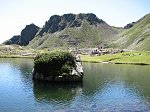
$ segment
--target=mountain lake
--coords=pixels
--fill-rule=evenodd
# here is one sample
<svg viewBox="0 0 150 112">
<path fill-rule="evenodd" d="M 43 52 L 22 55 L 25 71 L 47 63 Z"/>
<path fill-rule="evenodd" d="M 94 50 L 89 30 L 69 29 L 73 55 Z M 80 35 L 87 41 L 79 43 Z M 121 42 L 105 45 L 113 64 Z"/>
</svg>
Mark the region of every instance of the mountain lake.
<svg viewBox="0 0 150 112">
<path fill-rule="evenodd" d="M 0 112 L 84 112 L 82 111 L 89 112 L 136 112 L 150 112 L 150 65 L 145 65 L 141 66 L 141 65 L 110 64 L 92 63 L 83 63 L 84 78 L 82 83 L 59 83 L 55 84 L 51 83 L 37 82 L 32 80 L 32 71 L 34 64 L 33 59 L 0 58 Z"/>
</svg>

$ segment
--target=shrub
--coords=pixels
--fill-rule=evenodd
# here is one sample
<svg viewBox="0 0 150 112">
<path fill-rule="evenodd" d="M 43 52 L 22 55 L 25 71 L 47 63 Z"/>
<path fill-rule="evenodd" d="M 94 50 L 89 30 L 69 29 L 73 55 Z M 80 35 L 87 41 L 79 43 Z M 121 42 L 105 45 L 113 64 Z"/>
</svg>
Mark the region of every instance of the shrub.
<svg viewBox="0 0 150 112">
<path fill-rule="evenodd" d="M 53 75 L 54 76 L 62 75 L 62 73 L 69 73 L 69 69 L 72 67 L 75 67 L 75 58 L 70 54 L 72 53 L 64 52 L 60 52 L 56 51 L 58 52 L 47 53 L 39 54 L 39 55 L 35 57 L 34 62 L 34 68 L 35 72 L 40 73 L 41 73 L 45 76 Z"/>
<path fill-rule="evenodd" d="M 65 66 L 64 64 L 61 68 L 61 72 L 63 73 L 65 73 L 69 74 L 71 69 L 71 67 L 65 64 Z"/>
</svg>

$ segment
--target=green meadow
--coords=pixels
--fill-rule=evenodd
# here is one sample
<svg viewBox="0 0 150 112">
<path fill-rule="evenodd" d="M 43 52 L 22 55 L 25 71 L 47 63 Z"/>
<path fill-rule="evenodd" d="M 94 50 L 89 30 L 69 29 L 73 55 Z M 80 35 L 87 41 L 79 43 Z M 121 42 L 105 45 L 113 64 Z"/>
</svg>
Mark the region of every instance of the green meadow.
<svg viewBox="0 0 150 112">
<path fill-rule="evenodd" d="M 111 54 L 98 56 L 82 55 L 81 56 L 81 60 L 84 62 L 99 62 L 97 63 L 102 62 L 100 63 L 104 62 L 102 63 L 107 62 L 117 64 L 136 64 L 145 65 L 149 65 L 150 63 L 150 52 L 147 52 L 139 51 L 137 52 L 125 52 L 117 54 Z"/>
</svg>

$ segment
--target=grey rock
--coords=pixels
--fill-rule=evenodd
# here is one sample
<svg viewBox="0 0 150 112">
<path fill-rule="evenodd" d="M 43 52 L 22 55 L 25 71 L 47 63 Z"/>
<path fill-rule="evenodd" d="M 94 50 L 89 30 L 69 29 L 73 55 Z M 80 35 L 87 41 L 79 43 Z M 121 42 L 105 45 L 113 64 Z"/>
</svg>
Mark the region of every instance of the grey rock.
<svg viewBox="0 0 150 112">
<path fill-rule="evenodd" d="M 12 37 L 11 39 L 4 42 L 3 44 L 9 45 L 14 44 L 15 44 L 19 45 L 24 46 L 28 45 L 30 41 L 34 38 L 39 29 L 40 28 L 33 24 L 29 24 L 31 25 L 27 25 L 21 32 L 21 35 L 17 35 Z"/>
<path fill-rule="evenodd" d="M 20 35 L 16 35 L 14 36 L 9 40 L 5 41 L 4 44 L 9 45 L 14 44 L 18 44 L 19 43 L 19 39 L 22 37 Z"/>
<path fill-rule="evenodd" d="M 81 26 L 83 22 L 83 21 L 87 21 L 89 25 L 92 25 L 97 26 L 98 24 L 105 23 L 105 21 L 102 21 L 104 20 L 98 18 L 95 14 L 91 13 L 89 13 L 85 14 L 85 13 L 76 14 L 68 13 L 70 14 L 65 14 L 61 16 L 58 15 L 54 15 L 50 17 L 48 21 L 46 21 L 44 26 L 41 29 L 37 26 L 33 24 L 28 25 L 22 30 L 20 35 L 13 36 L 12 38 L 8 40 L 3 43 L 4 44 L 8 45 L 15 44 L 19 45 L 24 46 L 28 45 L 31 40 L 37 35 L 37 36 L 41 36 L 41 37 L 45 34 L 49 33 L 50 34 L 55 33 L 55 32 L 64 30 L 65 28 L 72 27 L 81 27 Z M 73 43 L 75 43 L 74 41 Z"/>
<path fill-rule="evenodd" d="M 84 20 L 88 21 L 89 25 L 96 25 L 102 23 L 106 23 L 103 20 L 98 18 L 95 14 L 91 13 L 84 14 L 84 13 L 77 14 L 77 15 L 69 13 L 70 14 L 65 14 L 61 16 L 57 15 L 55 15 L 51 16 L 49 20 L 45 22 L 45 24 L 41 31 L 39 33 L 40 36 L 43 36 L 44 33 L 52 33 L 63 30 L 64 29 L 67 27 L 80 27 L 82 24 Z"/>
<path fill-rule="evenodd" d="M 133 27 L 135 23 L 136 22 L 131 22 L 133 23 L 130 23 L 125 26 L 124 25 L 124 29 L 129 29 Z"/>
</svg>

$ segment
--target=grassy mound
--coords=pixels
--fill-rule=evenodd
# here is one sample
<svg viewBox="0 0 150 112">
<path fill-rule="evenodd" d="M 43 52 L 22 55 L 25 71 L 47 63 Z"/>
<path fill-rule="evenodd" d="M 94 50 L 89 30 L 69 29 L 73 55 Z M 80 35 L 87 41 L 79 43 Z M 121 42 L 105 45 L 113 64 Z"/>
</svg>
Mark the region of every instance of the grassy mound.
<svg viewBox="0 0 150 112">
<path fill-rule="evenodd" d="M 41 54 L 35 57 L 34 62 L 34 71 L 38 73 L 42 73 L 45 76 L 56 76 L 60 75 L 59 76 L 63 74 L 64 73 L 70 74 L 69 73 L 72 67 L 75 67 L 75 59 L 72 55 L 71 53 L 65 52 L 53 52 L 51 53 L 47 53 Z"/>
</svg>

